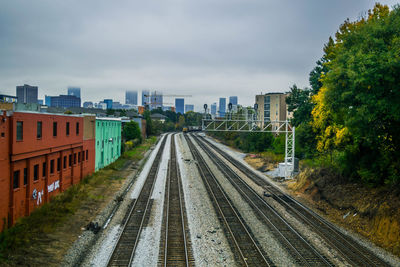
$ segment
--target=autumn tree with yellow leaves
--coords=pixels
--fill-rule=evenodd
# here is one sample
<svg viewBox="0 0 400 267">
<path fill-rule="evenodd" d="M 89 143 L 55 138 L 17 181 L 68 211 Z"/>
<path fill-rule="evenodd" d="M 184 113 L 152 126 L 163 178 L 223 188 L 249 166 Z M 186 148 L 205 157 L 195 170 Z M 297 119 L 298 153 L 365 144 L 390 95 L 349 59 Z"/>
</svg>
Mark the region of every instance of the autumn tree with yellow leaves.
<svg viewBox="0 0 400 267">
<path fill-rule="evenodd" d="M 328 71 L 321 73 L 318 80 L 321 84 L 319 91 L 310 98 L 313 105 L 311 124 L 313 130 L 316 134 L 317 148 L 320 153 L 334 154 L 340 170 L 345 176 L 355 179 L 360 179 L 371 184 L 396 183 L 400 182 L 400 8 L 398 4 L 391 11 L 387 6 L 376 4 L 374 8 L 368 12 L 368 16 L 354 22 L 347 20 L 342 24 L 335 36 L 335 41 L 331 38 L 325 47 L 324 66 Z"/>
</svg>

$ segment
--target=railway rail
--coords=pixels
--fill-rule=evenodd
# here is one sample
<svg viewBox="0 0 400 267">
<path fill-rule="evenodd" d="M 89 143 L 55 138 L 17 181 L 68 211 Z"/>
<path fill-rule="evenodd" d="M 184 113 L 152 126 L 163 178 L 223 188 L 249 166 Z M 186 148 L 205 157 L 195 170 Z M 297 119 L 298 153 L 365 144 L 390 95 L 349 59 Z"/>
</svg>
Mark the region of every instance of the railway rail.
<svg viewBox="0 0 400 267">
<path fill-rule="evenodd" d="M 289 224 L 278 213 L 273 207 L 260 196 L 246 183 L 224 162 L 201 141 L 194 135 L 195 139 L 204 152 L 208 155 L 211 160 L 230 182 L 237 190 L 243 198 L 252 208 L 263 222 L 280 242 L 299 265 L 304 266 L 333 266 L 326 257 L 319 252 L 307 241 Z"/>
<path fill-rule="evenodd" d="M 108 266 L 130 266 L 133 260 L 134 254 L 138 243 L 139 237 L 146 220 L 150 216 L 151 197 L 158 171 L 162 154 L 164 149 L 167 138 L 167 136 L 165 135 L 160 146 L 145 182 L 137 199 L 135 199 L 129 211 L 121 232 L 118 238 L 118 240 L 108 261 Z"/>
<path fill-rule="evenodd" d="M 185 137 L 191 152 L 198 165 L 198 169 L 201 177 L 220 220 L 224 228 L 233 251 L 238 253 L 236 256 L 244 266 L 272 266 L 273 264 L 271 260 L 267 257 L 258 244 L 250 231 L 232 204 L 231 201 L 225 193 L 203 158 L 188 136 L 185 133 Z"/>
<path fill-rule="evenodd" d="M 203 137 L 199 138 L 221 155 L 234 166 L 251 179 L 258 185 L 268 191 L 276 201 L 282 205 L 291 215 L 310 227 L 327 243 L 338 251 L 348 263 L 354 266 L 391 266 L 386 262 L 371 251 L 350 237 L 339 231 L 334 225 L 303 205 L 295 199 L 284 193 L 266 180 L 262 178 L 251 169 L 244 164 L 235 159 L 227 153 Z"/>
<path fill-rule="evenodd" d="M 163 223 L 164 233 L 161 237 L 160 244 L 160 257 L 159 266 L 194 266 L 194 261 L 191 248 L 190 239 L 188 236 L 189 233 L 185 209 L 182 184 L 177 161 L 176 151 L 174 135 L 172 135 L 171 140 L 170 159 L 168 169 L 169 169 L 166 184 Z"/>
</svg>

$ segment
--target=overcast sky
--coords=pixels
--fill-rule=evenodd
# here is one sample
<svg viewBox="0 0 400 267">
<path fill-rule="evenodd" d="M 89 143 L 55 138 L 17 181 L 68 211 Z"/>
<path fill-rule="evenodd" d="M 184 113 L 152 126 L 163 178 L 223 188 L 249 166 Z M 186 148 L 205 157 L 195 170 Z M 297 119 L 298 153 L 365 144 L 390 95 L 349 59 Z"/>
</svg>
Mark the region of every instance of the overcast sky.
<svg viewBox="0 0 400 267">
<path fill-rule="evenodd" d="M 357 19 L 374 5 L 374 1 L 366 0 L 278 0 L 184 0 L 142 1 L 122 0 L 118 1 L 100 0 L 1 0 L 0 5 L 0 93 L 16 95 L 16 85 L 28 84 L 39 86 L 39 96 L 66 94 L 68 86 L 80 86 L 83 101 L 98 101 L 108 97 L 124 103 L 124 90 L 155 90 L 168 94 L 191 94 L 192 98 L 186 98 L 185 103 L 194 103 L 198 111 L 204 103 L 217 102 L 219 97 L 239 96 L 239 104 L 253 105 L 255 94 L 289 90 L 290 85 L 308 86 L 308 75 L 322 54 L 322 47 L 346 18 Z M 400 1 L 379 1 L 392 6 Z M 173 103 L 174 99 L 165 97 L 163 101 Z"/>
</svg>

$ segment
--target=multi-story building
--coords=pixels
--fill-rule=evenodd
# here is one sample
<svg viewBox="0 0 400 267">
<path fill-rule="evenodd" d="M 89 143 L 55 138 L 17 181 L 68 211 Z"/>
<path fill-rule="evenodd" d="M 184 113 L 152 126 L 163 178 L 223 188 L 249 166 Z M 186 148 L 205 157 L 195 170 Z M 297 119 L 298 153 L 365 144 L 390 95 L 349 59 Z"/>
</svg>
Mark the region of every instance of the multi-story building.
<svg viewBox="0 0 400 267">
<path fill-rule="evenodd" d="M 189 112 L 190 111 L 194 111 L 194 105 L 192 104 L 186 104 L 185 107 L 185 113 Z"/>
<path fill-rule="evenodd" d="M 51 96 L 45 95 L 45 106 L 46 104 L 49 108 L 51 105 Z"/>
<path fill-rule="evenodd" d="M 77 87 L 68 87 L 68 95 L 70 95 L 77 96 L 75 97 L 81 98 L 81 88 Z"/>
<path fill-rule="evenodd" d="M 142 106 L 150 105 L 150 91 L 148 90 L 143 90 L 142 93 L 142 97 L 141 102 L 142 100 Z"/>
<path fill-rule="evenodd" d="M 217 112 L 217 103 L 213 103 L 212 105 L 211 103 L 211 115 L 215 116 Z"/>
<path fill-rule="evenodd" d="M 236 96 L 230 96 L 229 99 L 229 103 L 231 103 L 233 105 L 237 105 L 238 103 L 238 97 Z"/>
<path fill-rule="evenodd" d="M 125 98 L 125 104 L 136 105 L 138 104 L 138 92 L 136 91 L 126 91 Z"/>
<path fill-rule="evenodd" d="M 95 169 L 96 171 L 110 164 L 120 157 L 121 153 L 121 119 L 113 118 L 102 118 L 98 117 L 96 120 L 96 144 L 95 148 L 96 152 L 95 163 Z"/>
<path fill-rule="evenodd" d="M 20 103 L 37 103 L 38 101 L 38 87 L 36 86 L 32 86 L 25 84 L 22 86 L 18 86 L 17 85 L 16 90 L 18 101 Z"/>
<path fill-rule="evenodd" d="M 185 110 L 184 98 L 177 98 L 176 97 L 175 102 L 176 113 L 179 113 L 184 114 Z"/>
<path fill-rule="evenodd" d="M 73 184 L 77 183 L 94 171 L 95 148 L 95 116 L 56 115 L 43 113 L 3 111 L 0 118 L 0 231 L 6 226 L 12 226 L 18 218 L 29 215 L 33 210 L 47 202 L 58 193 L 63 191 Z"/>
<path fill-rule="evenodd" d="M 106 109 L 112 109 L 113 105 L 113 100 L 111 99 L 104 99 L 103 102 L 104 103 L 106 104 Z"/>
<path fill-rule="evenodd" d="M 219 116 L 221 117 L 225 117 L 226 109 L 226 98 L 219 98 Z"/>
<path fill-rule="evenodd" d="M 8 95 L 0 94 L 0 103 L 15 103 L 17 102 L 17 98 L 16 96 L 12 96 Z"/>
<path fill-rule="evenodd" d="M 261 95 L 256 95 L 256 104 L 258 104 L 258 109 L 257 111 L 259 120 L 263 121 L 263 123 L 273 121 L 286 121 L 287 117 L 286 97 L 286 93 L 269 93 Z"/>
<path fill-rule="evenodd" d="M 81 105 L 81 100 L 79 97 L 72 95 L 60 95 L 58 96 L 52 96 L 50 102 L 50 106 L 53 107 L 61 107 L 65 108 L 76 107 L 80 107 Z"/>
</svg>

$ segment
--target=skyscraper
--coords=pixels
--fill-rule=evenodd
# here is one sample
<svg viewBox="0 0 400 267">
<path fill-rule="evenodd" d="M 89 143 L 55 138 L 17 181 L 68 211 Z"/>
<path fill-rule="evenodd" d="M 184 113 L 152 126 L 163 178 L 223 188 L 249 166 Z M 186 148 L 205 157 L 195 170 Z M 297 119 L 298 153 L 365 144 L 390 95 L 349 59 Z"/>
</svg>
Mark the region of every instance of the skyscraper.
<svg viewBox="0 0 400 267">
<path fill-rule="evenodd" d="M 125 98 L 125 104 L 137 105 L 138 101 L 138 92 L 136 91 L 126 91 Z"/>
<path fill-rule="evenodd" d="M 104 99 L 104 101 L 102 102 L 106 103 L 107 107 L 107 109 L 112 109 L 113 104 L 113 100 L 111 99 Z"/>
<path fill-rule="evenodd" d="M 238 103 L 238 97 L 236 96 L 230 96 L 229 99 L 229 103 L 232 103 L 232 105 L 237 105 Z"/>
<path fill-rule="evenodd" d="M 150 94 L 149 90 L 142 90 L 142 97 L 141 102 L 142 100 L 142 106 L 149 105 L 150 105 Z"/>
<path fill-rule="evenodd" d="M 68 87 L 68 95 L 70 95 L 77 96 L 75 97 L 81 98 L 81 88 L 77 87 Z"/>
<path fill-rule="evenodd" d="M 36 86 L 32 86 L 25 84 L 22 86 L 18 86 L 16 87 L 16 91 L 18 102 L 19 103 L 38 103 L 38 87 Z"/>
<path fill-rule="evenodd" d="M 176 113 L 179 113 L 184 114 L 185 111 L 184 98 L 177 98 L 176 97 L 175 102 Z"/>
<path fill-rule="evenodd" d="M 192 104 L 186 104 L 185 107 L 185 113 L 189 112 L 190 111 L 194 111 L 194 105 Z"/>
<path fill-rule="evenodd" d="M 211 115 L 214 115 L 215 117 L 217 110 L 217 103 L 213 103 L 212 105 L 211 103 Z"/>
<path fill-rule="evenodd" d="M 225 117 L 226 107 L 226 98 L 219 98 L 219 116 L 221 117 Z"/>
</svg>

